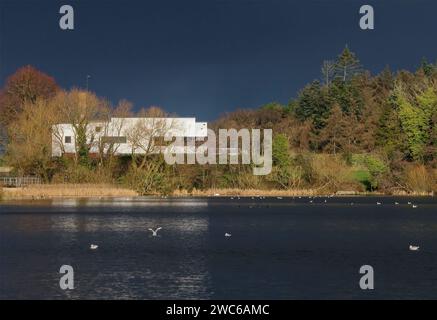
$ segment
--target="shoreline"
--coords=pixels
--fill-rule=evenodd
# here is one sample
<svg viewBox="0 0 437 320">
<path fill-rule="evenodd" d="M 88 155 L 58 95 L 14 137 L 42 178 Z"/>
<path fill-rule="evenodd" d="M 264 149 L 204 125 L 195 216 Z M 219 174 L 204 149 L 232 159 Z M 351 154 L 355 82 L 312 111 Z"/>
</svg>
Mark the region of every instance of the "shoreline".
<svg viewBox="0 0 437 320">
<path fill-rule="evenodd" d="M 134 191 L 120 186 L 104 184 L 48 184 L 46 185 L 32 185 L 27 187 L 11 188 L 1 188 L 1 194 L 0 201 L 17 200 L 38 200 L 61 199 L 82 199 L 89 198 L 93 199 L 142 198 L 148 197 L 153 199 L 174 198 L 209 198 L 232 197 L 296 197 L 300 196 L 309 197 L 325 197 L 329 196 L 346 197 L 381 196 L 416 197 L 420 196 L 425 197 L 433 197 L 435 192 L 426 193 L 414 192 L 410 193 L 404 192 L 385 193 L 381 192 L 361 192 L 351 191 L 321 192 L 317 189 L 270 190 L 250 189 L 245 190 L 239 189 L 222 189 L 194 190 L 190 192 L 186 190 L 178 190 L 168 195 L 164 196 L 159 194 L 141 195 Z"/>
</svg>

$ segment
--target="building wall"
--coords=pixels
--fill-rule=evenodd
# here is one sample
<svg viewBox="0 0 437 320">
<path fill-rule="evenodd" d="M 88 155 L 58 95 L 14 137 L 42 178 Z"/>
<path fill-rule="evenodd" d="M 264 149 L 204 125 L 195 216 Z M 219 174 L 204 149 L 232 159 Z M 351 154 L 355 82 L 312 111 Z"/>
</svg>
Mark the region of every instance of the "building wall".
<svg viewBox="0 0 437 320">
<path fill-rule="evenodd" d="M 195 118 L 111 118 L 110 122 L 94 122 L 88 125 L 87 130 L 87 143 L 91 145 L 90 153 L 98 153 L 100 141 L 119 141 L 125 139 L 126 143 L 114 143 L 113 145 L 116 155 L 127 155 L 132 154 L 133 149 L 137 155 L 146 152 L 137 145 L 148 146 L 150 138 L 160 137 L 167 133 L 173 137 L 202 138 L 207 137 L 207 122 L 196 123 Z M 52 156 L 60 156 L 64 153 L 72 154 L 76 154 L 75 135 L 75 130 L 71 124 L 59 124 L 52 127 Z M 154 152 L 159 151 L 155 147 Z"/>
</svg>

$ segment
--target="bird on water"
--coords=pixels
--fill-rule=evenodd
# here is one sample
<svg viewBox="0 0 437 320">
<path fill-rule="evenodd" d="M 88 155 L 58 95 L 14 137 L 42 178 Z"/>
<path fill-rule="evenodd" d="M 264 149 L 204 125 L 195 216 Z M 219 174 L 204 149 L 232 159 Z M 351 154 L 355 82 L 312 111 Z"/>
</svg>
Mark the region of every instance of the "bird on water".
<svg viewBox="0 0 437 320">
<path fill-rule="evenodd" d="M 162 227 L 159 227 L 154 230 L 151 228 L 147 229 L 152 232 L 152 236 L 155 237 L 158 235 L 158 231 L 162 229 Z"/>
</svg>

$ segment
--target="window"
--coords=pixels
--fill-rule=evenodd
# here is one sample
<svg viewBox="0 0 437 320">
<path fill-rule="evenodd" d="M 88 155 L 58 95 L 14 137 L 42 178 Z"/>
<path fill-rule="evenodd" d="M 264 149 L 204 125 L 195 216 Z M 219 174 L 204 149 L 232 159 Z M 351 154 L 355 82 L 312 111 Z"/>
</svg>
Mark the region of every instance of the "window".
<svg viewBox="0 0 437 320">
<path fill-rule="evenodd" d="M 100 133 L 102 129 L 102 127 L 98 126 L 96 128 L 95 126 L 95 131 L 96 133 Z"/>
<path fill-rule="evenodd" d="M 104 136 L 101 138 L 101 142 L 105 144 L 108 143 L 108 144 L 121 143 L 127 143 L 127 138 L 124 136 Z"/>
<path fill-rule="evenodd" d="M 71 136 L 65 136 L 64 141 L 66 144 L 71 144 L 72 138 L 71 140 Z"/>
</svg>

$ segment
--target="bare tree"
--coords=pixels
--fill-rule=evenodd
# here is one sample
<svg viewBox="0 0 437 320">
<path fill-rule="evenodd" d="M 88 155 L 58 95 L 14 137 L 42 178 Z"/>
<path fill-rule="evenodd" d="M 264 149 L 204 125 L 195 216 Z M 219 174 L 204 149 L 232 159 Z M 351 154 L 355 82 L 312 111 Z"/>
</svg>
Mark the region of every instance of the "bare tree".
<svg viewBox="0 0 437 320">
<path fill-rule="evenodd" d="M 8 128 L 9 142 L 7 146 L 7 160 L 18 170 L 20 174 L 36 174 L 48 181 L 53 168 L 53 164 L 51 156 L 52 134 L 52 125 L 58 122 L 60 111 L 58 105 L 48 100 L 42 99 L 38 99 L 34 102 L 25 103 L 22 110 L 16 119 L 10 123 Z"/>
<path fill-rule="evenodd" d="M 152 107 L 147 109 L 141 109 L 138 113 L 138 117 L 132 127 L 127 132 L 127 138 L 132 146 L 132 153 L 133 165 L 140 169 L 144 168 L 150 155 L 159 153 L 161 150 L 161 146 L 156 143 L 156 139 L 162 141 L 166 134 L 170 132 L 175 126 L 174 122 L 169 118 L 165 117 L 168 115 L 161 109 L 156 107 Z"/>
<path fill-rule="evenodd" d="M 95 129 L 89 125 L 93 122 L 97 122 L 102 123 L 108 120 L 108 106 L 106 102 L 101 100 L 95 95 L 86 91 L 81 91 L 77 89 L 74 89 L 69 92 L 62 92 L 54 98 L 55 103 L 59 104 L 61 116 L 63 123 L 71 124 L 74 130 L 75 146 L 75 162 L 83 161 L 87 161 L 89 152 L 93 146 L 95 147 L 97 142 Z"/>
<path fill-rule="evenodd" d="M 113 140 L 107 138 L 114 136 L 121 136 L 125 126 L 126 118 L 131 117 L 133 114 L 131 110 L 133 104 L 126 100 L 121 100 L 115 108 L 116 109 L 108 108 L 107 113 L 107 118 L 111 120 L 103 123 L 100 134 L 98 138 L 98 146 L 99 160 L 102 165 L 105 163 L 105 159 L 109 164 L 110 163 L 119 149 L 120 144 Z"/>
<path fill-rule="evenodd" d="M 336 65 L 334 61 L 329 60 L 325 60 L 323 63 L 322 68 L 321 68 L 324 84 L 327 86 L 329 86 L 331 82 L 335 75 Z"/>
</svg>

